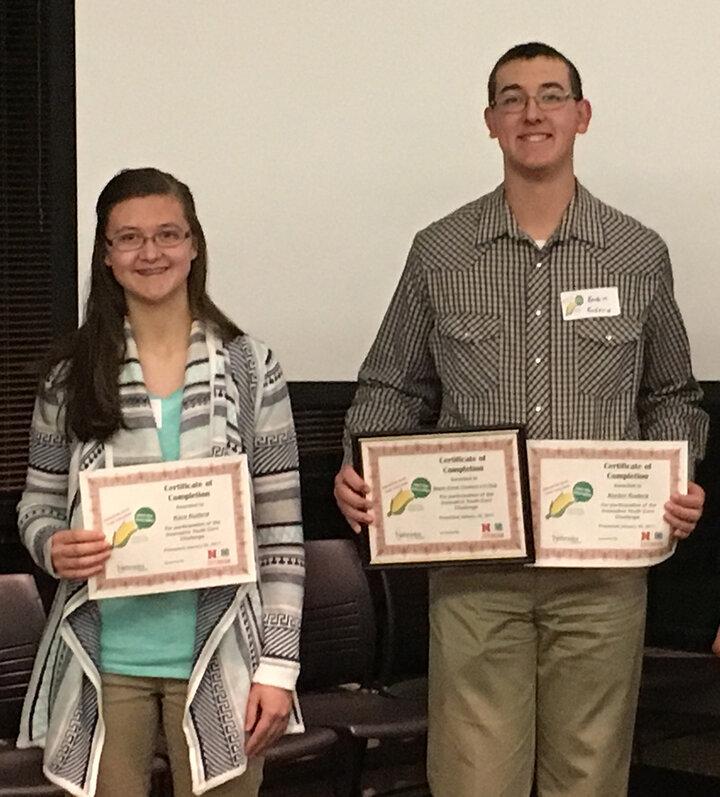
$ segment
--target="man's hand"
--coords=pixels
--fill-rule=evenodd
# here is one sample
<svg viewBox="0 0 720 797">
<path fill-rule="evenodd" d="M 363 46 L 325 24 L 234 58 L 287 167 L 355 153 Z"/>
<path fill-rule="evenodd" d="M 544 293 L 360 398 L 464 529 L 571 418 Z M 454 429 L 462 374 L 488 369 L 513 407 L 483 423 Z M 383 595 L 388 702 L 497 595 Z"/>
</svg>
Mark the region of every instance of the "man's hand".
<svg viewBox="0 0 720 797">
<path fill-rule="evenodd" d="M 55 532 L 52 537 L 50 550 L 53 569 L 62 577 L 69 579 L 86 579 L 101 573 L 111 552 L 111 546 L 102 531 L 75 529 L 68 529 Z"/>
<path fill-rule="evenodd" d="M 688 482 L 687 494 L 674 492 L 664 506 L 664 519 L 670 526 L 673 535 L 681 540 L 687 538 L 694 529 L 702 514 L 705 497 L 705 493 L 702 487 L 693 482 Z"/>
<path fill-rule="evenodd" d="M 712 645 L 712 651 L 716 656 L 720 657 L 720 627 L 719 627 L 714 641 Z"/>
<path fill-rule="evenodd" d="M 359 534 L 362 524 L 369 524 L 373 522 L 373 516 L 371 510 L 371 502 L 368 496 L 370 488 L 367 484 L 351 465 L 347 464 L 342 467 L 335 477 L 334 485 L 334 494 L 338 507 L 354 531 Z"/>
<path fill-rule="evenodd" d="M 261 755 L 271 744 L 285 732 L 292 707 L 292 692 L 279 687 L 257 683 L 253 683 L 250 689 L 246 711 L 245 732 L 251 734 L 245 743 L 245 752 L 248 757 Z"/>
</svg>

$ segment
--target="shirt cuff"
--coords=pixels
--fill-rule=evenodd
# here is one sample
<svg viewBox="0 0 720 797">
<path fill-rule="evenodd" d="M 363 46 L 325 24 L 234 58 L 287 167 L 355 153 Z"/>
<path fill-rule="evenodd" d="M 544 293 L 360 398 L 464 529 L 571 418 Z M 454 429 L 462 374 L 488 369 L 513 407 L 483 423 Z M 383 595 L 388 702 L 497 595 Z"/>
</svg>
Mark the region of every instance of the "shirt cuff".
<svg viewBox="0 0 720 797">
<path fill-rule="evenodd" d="M 253 683 L 258 683 L 266 685 L 274 686 L 285 689 L 289 691 L 294 691 L 299 674 L 300 668 L 299 664 L 294 662 L 285 662 L 275 659 L 261 659 L 260 663 L 252 678 Z"/>
<path fill-rule="evenodd" d="M 43 550 L 43 556 L 44 560 L 42 564 L 49 575 L 57 579 L 61 578 L 55 570 L 52 563 L 51 547 L 53 534 L 52 533 L 45 543 Z"/>
</svg>

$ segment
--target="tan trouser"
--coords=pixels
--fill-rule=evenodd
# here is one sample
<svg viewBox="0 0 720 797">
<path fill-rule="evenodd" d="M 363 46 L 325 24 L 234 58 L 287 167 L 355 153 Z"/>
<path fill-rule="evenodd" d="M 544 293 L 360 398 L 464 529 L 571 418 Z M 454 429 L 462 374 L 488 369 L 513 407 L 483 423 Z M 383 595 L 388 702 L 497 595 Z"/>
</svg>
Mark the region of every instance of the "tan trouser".
<svg viewBox="0 0 720 797">
<path fill-rule="evenodd" d="M 188 749 L 182 726 L 182 718 L 186 701 L 187 681 L 176 679 L 149 678 L 102 673 L 102 713 L 106 728 L 104 744 L 100 764 L 96 797 L 144 797 L 148 794 L 150 773 L 161 715 L 166 738 L 173 780 L 174 797 L 193 797 Z M 256 797 L 262 780 L 262 758 L 250 759 L 247 771 L 242 775 L 204 793 L 208 797 Z"/>
<path fill-rule="evenodd" d="M 626 794 L 643 645 L 646 593 L 646 569 L 578 569 L 506 568 L 499 570 L 446 568 L 431 575 L 428 777 L 434 797 L 528 797 L 535 775 L 539 797 L 620 797 Z"/>
</svg>

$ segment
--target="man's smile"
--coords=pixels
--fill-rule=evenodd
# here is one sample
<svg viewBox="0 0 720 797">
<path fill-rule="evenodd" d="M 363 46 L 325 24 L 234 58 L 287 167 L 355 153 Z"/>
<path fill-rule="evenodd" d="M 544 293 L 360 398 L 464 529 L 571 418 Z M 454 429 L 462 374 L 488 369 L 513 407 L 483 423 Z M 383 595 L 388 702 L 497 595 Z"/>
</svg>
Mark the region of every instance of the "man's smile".
<svg viewBox="0 0 720 797">
<path fill-rule="evenodd" d="M 551 138 L 551 134 L 547 133 L 529 133 L 520 135 L 520 139 L 532 143 L 539 143 Z"/>
</svg>

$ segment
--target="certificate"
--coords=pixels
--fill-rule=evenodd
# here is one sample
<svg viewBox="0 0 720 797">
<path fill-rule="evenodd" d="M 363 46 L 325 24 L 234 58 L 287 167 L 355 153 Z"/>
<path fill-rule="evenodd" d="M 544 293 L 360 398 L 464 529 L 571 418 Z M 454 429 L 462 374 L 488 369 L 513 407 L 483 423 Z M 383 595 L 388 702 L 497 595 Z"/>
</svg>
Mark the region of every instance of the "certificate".
<svg viewBox="0 0 720 797">
<path fill-rule="evenodd" d="M 374 522 L 368 528 L 370 566 L 507 562 L 527 562 L 533 560 L 533 543 L 531 531 L 523 432 L 515 428 L 384 435 L 360 435 L 355 438 L 356 466 L 370 487 Z"/>
<path fill-rule="evenodd" d="M 579 441 L 542 440 L 527 442 L 527 449 L 537 566 L 618 567 L 636 567 L 656 564 L 668 558 L 674 551 L 675 543 L 668 525 L 663 519 L 664 505 L 673 491 L 685 491 L 687 483 L 687 443 L 668 441 Z"/>
<path fill-rule="evenodd" d="M 86 528 L 101 529 L 113 547 L 103 574 L 89 579 L 89 598 L 98 598 L 136 595 L 256 581 L 256 575 L 249 473 L 245 454 L 222 457 L 113 468 L 81 473 L 80 481 L 84 520 Z"/>
</svg>

